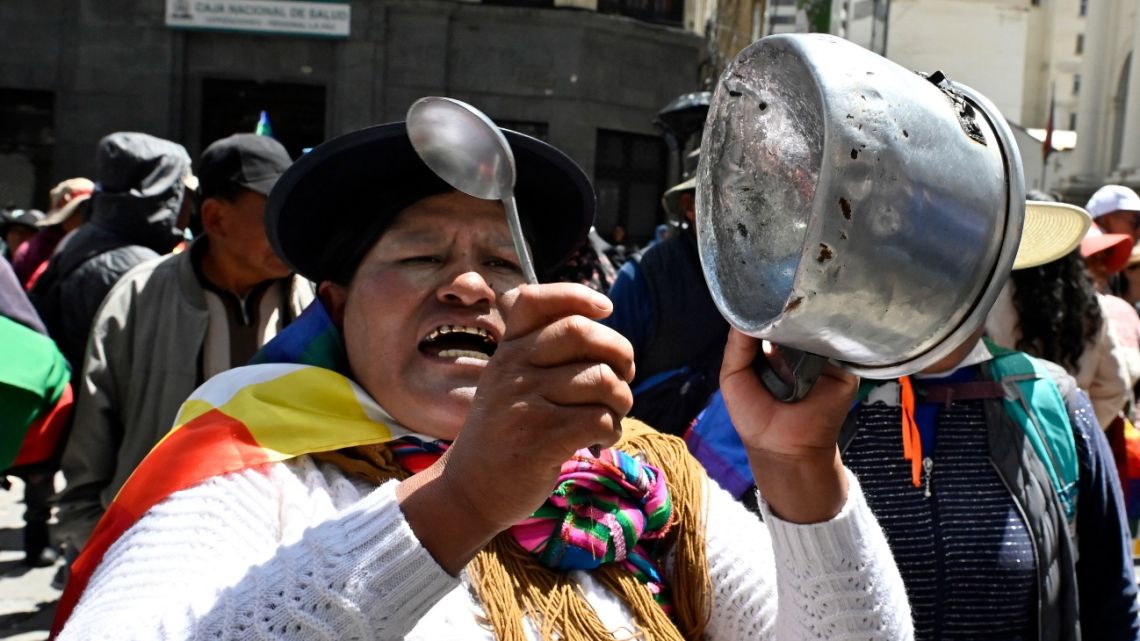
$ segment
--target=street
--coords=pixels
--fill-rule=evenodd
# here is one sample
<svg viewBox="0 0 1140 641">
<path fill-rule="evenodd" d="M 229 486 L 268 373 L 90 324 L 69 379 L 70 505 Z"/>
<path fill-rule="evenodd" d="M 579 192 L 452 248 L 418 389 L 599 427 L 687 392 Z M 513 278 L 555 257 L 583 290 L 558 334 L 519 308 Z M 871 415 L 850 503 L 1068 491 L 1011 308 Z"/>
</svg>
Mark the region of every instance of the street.
<svg viewBox="0 0 1140 641">
<path fill-rule="evenodd" d="M 13 479 L 12 487 L 9 491 L 0 490 L 0 639 L 11 639 L 21 641 L 40 641 L 47 638 L 56 602 L 61 592 L 49 587 L 57 567 L 27 569 L 22 562 L 23 555 L 21 534 L 23 506 L 20 500 L 23 494 L 23 483 L 17 479 Z"/>
</svg>

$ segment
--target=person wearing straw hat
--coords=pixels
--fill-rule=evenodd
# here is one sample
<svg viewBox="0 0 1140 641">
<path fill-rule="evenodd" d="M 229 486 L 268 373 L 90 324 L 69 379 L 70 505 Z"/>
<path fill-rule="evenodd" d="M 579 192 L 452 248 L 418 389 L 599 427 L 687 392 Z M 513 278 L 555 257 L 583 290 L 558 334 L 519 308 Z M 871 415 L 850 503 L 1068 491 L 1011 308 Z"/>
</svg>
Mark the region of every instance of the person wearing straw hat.
<svg viewBox="0 0 1140 641">
<path fill-rule="evenodd" d="M 83 224 L 85 217 L 83 213 L 94 189 L 94 183 L 86 178 L 78 177 L 62 181 L 50 190 L 50 208 L 43 220 L 38 222 L 39 232 L 13 256 L 12 266 L 26 291 L 31 291 L 36 281 L 46 268 L 50 257 L 66 236 Z"/>
<path fill-rule="evenodd" d="M 886 533 L 905 583 L 915 619 L 916 639 L 950 641 L 1137 639 L 1140 635 L 1136 587 L 1123 501 L 1111 451 L 1086 397 L 1062 367 L 983 341 L 981 328 L 948 357 L 919 375 L 886 381 L 864 380 L 838 439 L 845 464 L 856 473 Z M 1030 204 L 1013 269 L 1051 262 L 1074 251 L 1091 222 L 1081 209 Z M 742 448 L 730 444 L 731 426 L 726 427 L 724 400 L 717 396 L 696 422 L 688 438 L 691 449 L 727 489 L 753 482 L 747 471 L 733 465 Z"/>
<path fill-rule="evenodd" d="M 1097 252 L 1116 243 L 1128 244 L 1128 236 L 1103 234 L 1091 224 L 1068 253 L 1061 253 L 1060 238 L 1068 238 L 1074 224 L 1089 218 L 1083 208 L 1061 203 L 1040 201 L 1027 208 L 1027 226 L 1031 217 L 1039 221 L 1040 229 L 1027 230 L 1022 245 L 1031 259 L 1022 260 L 1020 250 L 1010 282 L 1001 290 L 987 321 L 987 334 L 996 344 L 1026 352 L 1064 367 L 1089 395 L 1099 423 L 1106 429 L 1128 401 L 1129 393 L 1127 357 L 1110 328 L 1107 311 L 1082 256 L 1087 251 Z"/>
<path fill-rule="evenodd" d="M 834 449 L 836 429 L 855 387 L 854 377 L 828 369 L 806 404 L 775 413 L 750 367 L 758 344 L 741 336 L 725 350 L 727 396 L 743 400 L 737 415 L 758 462 L 764 524 L 710 484 L 680 441 L 623 418 L 631 403 L 632 349 L 621 335 L 595 321 L 613 309 L 608 298 L 574 282 L 526 285 L 501 204 L 453 191 L 418 158 L 402 122 L 347 133 L 315 148 L 287 170 L 270 195 L 266 220 L 272 244 L 295 271 L 319 283 L 319 301 L 264 349 L 252 365 L 225 372 L 204 385 L 184 405 L 177 424 L 124 486 L 75 565 L 56 620 L 60 640 L 89 638 L 566 639 L 911 639 L 906 595 L 878 527 Z M 547 274 L 584 239 L 594 216 L 594 193 L 583 171 L 562 152 L 536 139 L 504 130 L 517 166 L 516 199 L 538 274 Z"/>
<path fill-rule="evenodd" d="M 634 382 L 634 405 L 630 414 L 667 433 L 682 434 L 715 390 L 729 326 L 715 306 L 702 272 L 695 236 L 695 180 L 694 176 L 670 188 L 662 197 L 662 204 L 670 220 L 680 226 L 677 231 L 663 240 L 654 242 L 639 255 L 635 255 L 622 266 L 608 294 L 614 304 L 614 313 L 602 321 L 626 337 L 633 345 L 637 367 Z"/>
</svg>

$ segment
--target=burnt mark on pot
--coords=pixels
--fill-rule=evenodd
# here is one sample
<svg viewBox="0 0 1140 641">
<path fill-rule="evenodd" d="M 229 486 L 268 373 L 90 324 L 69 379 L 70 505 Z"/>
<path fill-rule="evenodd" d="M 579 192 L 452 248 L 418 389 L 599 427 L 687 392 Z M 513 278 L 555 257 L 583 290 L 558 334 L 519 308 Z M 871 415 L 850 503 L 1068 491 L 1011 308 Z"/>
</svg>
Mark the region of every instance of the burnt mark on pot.
<svg viewBox="0 0 1140 641">
<path fill-rule="evenodd" d="M 740 97 L 742 96 L 742 92 L 734 90 L 730 90 L 728 94 L 732 97 Z"/>
<path fill-rule="evenodd" d="M 904 137 L 905 138 L 909 138 L 909 134 L 907 130 L 903 128 L 902 133 Z"/>
<path fill-rule="evenodd" d="M 844 231 L 840 233 L 840 240 L 844 240 L 848 239 L 848 235 L 846 231 Z"/>
<path fill-rule="evenodd" d="M 843 197 L 839 197 L 839 203 L 842 215 L 847 220 L 851 220 L 852 216 L 852 211 L 850 203 Z"/>
<path fill-rule="evenodd" d="M 765 101 L 760 101 L 758 105 L 759 110 L 761 111 L 765 111 L 768 107 L 768 103 Z"/>
<path fill-rule="evenodd" d="M 856 149 L 852 148 L 851 153 L 850 151 L 850 156 L 852 160 L 856 160 L 858 157 L 859 151 Z"/>
<path fill-rule="evenodd" d="M 789 300 L 784 309 L 785 312 L 790 312 L 801 306 L 803 300 L 803 296 L 798 296 Z"/>
<path fill-rule="evenodd" d="M 746 226 L 742 223 L 737 223 L 737 230 L 740 235 L 743 239 L 748 237 L 748 231 Z"/>
<path fill-rule="evenodd" d="M 819 243 L 819 253 L 816 259 L 818 263 L 824 263 L 834 258 L 834 252 L 830 246 L 825 243 Z"/>
<path fill-rule="evenodd" d="M 851 114 L 847 114 L 846 117 L 846 119 L 854 119 L 854 116 Z"/>
</svg>

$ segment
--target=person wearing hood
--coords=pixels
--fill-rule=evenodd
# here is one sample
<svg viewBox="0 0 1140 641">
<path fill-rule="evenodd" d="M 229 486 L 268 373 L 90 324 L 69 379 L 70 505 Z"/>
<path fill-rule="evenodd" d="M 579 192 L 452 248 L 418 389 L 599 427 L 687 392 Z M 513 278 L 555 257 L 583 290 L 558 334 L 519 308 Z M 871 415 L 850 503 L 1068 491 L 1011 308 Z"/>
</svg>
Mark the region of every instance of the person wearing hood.
<svg viewBox="0 0 1140 641">
<path fill-rule="evenodd" d="M 101 515 L 136 466 L 173 424 L 179 407 L 195 388 L 216 374 L 245 364 L 263 344 L 292 322 L 314 298 L 313 284 L 291 272 L 269 245 L 265 229 L 265 205 L 269 191 L 292 162 L 285 148 L 273 138 L 251 134 L 236 134 L 214 142 L 203 153 L 197 169 L 203 231 L 184 251 L 146 262 L 125 275 L 108 294 L 93 323 L 85 355 L 75 414 L 75 426 L 64 450 L 61 466 L 68 483 L 59 498 L 59 538 L 68 554 L 80 551 Z"/>
<path fill-rule="evenodd" d="M 123 274 L 140 263 L 171 251 L 184 237 L 178 221 L 185 192 L 184 177 L 190 173 L 190 157 L 182 145 L 143 133 L 117 132 L 103 138 L 98 145 L 96 156 L 96 189 L 89 202 L 89 221 L 74 233 L 52 258 L 31 292 L 31 298 L 48 330 L 71 366 L 73 379 L 79 375 L 88 334 L 97 310 L 106 295 Z"/>
</svg>

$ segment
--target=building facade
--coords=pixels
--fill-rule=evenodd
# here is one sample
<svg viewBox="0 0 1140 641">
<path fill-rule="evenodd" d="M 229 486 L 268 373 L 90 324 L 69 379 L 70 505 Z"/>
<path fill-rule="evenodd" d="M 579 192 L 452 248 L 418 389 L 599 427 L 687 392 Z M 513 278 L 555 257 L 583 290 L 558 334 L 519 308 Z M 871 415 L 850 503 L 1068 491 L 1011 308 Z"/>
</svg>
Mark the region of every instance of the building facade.
<svg viewBox="0 0 1140 641">
<path fill-rule="evenodd" d="M 1101 184 L 1112 182 L 1140 188 L 1140 65 L 1133 64 L 1134 54 L 1140 50 L 1140 4 L 1134 0 L 1089 0 L 1086 6 L 1086 30 L 1083 44 L 1084 53 L 1080 68 L 1080 92 L 1077 110 L 1077 140 L 1070 168 L 1071 179 L 1063 186 L 1068 198 L 1079 202 Z"/>
<path fill-rule="evenodd" d="M 471 102 L 501 124 L 543 138 L 565 150 L 595 179 L 599 197 L 598 228 L 605 230 L 622 223 L 634 239 L 648 238 L 660 216 L 658 201 L 666 181 L 669 153 L 652 123 L 655 112 L 677 95 L 698 87 L 704 38 L 683 28 L 684 6 L 681 0 L 650 3 L 615 0 L 531 0 L 472 2 L 437 0 L 324 0 L 328 6 L 350 11 L 344 34 L 331 37 L 175 28 L 171 16 L 222 4 L 195 0 L 4 0 L 0 5 L 4 41 L 0 49 L 0 206 L 44 205 L 48 188 L 62 177 L 93 174 L 95 144 L 105 134 L 119 130 L 143 131 L 183 143 L 195 158 L 208 142 L 236 131 L 252 131 L 262 110 L 267 111 L 276 137 L 296 155 L 330 137 L 368 125 L 402 119 L 410 103 L 424 95 L 445 95 Z M 285 7 L 317 4 L 277 0 L 252 0 L 248 3 Z"/>
<path fill-rule="evenodd" d="M 1083 204 L 1092 189 L 1108 181 L 1126 182 L 1138 180 L 1128 170 L 1140 167 L 1140 96 L 1129 102 L 1132 72 L 1129 61 L 1137 40 L 1140 5 L 1136 0 L 891 0 L 888 57 L 912 69 L 943 69 L 951 78 L 969 85 L 991 98 L 1008 120 L 1028 133 L 1021 147 L 1027 186 L 1060 191 L 1066 199 Z M 1054 130 L 1053 144 L 1059 149 L 1045 160 L 1041 143 L 1050 124 Z"/>
</svg>

